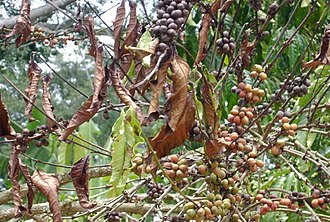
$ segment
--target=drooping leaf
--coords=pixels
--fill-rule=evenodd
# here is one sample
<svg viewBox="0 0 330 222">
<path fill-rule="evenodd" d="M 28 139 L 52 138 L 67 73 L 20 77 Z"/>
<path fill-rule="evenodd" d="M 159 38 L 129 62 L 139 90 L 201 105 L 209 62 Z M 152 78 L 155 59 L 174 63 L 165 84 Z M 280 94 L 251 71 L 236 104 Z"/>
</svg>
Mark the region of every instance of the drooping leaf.
<svg viewBox="0 0 330 222">
<path fill-rule="evenodd" d="M 172 149 L 179 146 L 183 144 L 185 140 L 187 140 L 189 136 L 189 132 L 193 126 L 195 122 L 195 106 L 192 97 L 192 93 L 188 93 L 186 96 L 184 111 L 179 119 L 177 126 L 175 131 L 172 131 L 168 124 L 162 127 L 156 136 L 150 140 L 151 145 L 156 152 L 158 158 L 164 157 L 169 154 Z"/>
<path fill-rule="evenodd" d="M 91 47 L 90 45 L 89 53 L 91 56 L 96 57 L 97 43 L 96 36 L 94 28 L 94 20 L 92 16 L 88 16 L 84 18 L 83 25 L 86 31 L 90 41 Z"/>
<path fill-rule="evenodd" d="M 54 129 L 52 128 L 56 127 L 56 123 L 54 122 L 55 118 L 55 116 L 53 112 L 54 108 L 52 104 L 51 105 L 51 100 L 49 90 L 48 91 L 50 80 L 51 82 L 51 77 L 50 75 L 46 75 L 42 80 L 42 86 L 43 90 L 42 99 L 42 106 L 44 111 L 50 118 L 47 117 L 47 123 L 48 129 Z"/>
<path fill-rule="evenodd" d="M 167 61 L 166 63 L 161 66 L 157 73 L 157 79 L 153 81 L 150 82 L 150 86 L 152 93 L 152 99 L 151 99 L 149 108 L 148 113 L 147 121 L 148 123 L 158 118 L 159 116 L 159 100 L 162 93 L 165 82 L 166 81 L 167 71 L 169 64 Z"/>
<path fill-rule="evenodd" d="M 30 11 L 30 0 L 22 0 L 21 8 L 20 10 L 20 14 L 17 18 L 16 23 L 12 31 L 7 35 L 6 34 L 6 38 L 9 38 L 17 34 L 19 34 L 19 35 L 16 40 L 16 47 L 18 47 L 23 44 L 27 42 L 29 38 L 31 31 Z"/>
<path fill-rule="evenodd" d="M 40 192 L 46 196 L 47 200 L 49 203 L 50 209 L 53 215 L 53 220 L 54 222 L 58 222 L 62 221 L 61 214 L 60 203 L 58 197 L 58 192 L 60 183 L 56 175 L 54 174 L 49 174 L 44 172 L 40 170 L 38 170 L 33 173 L 31 179 L 34 185 Z"/>
<path fill-rule="evenodd" d="M 30 173 L 27 166 L 26 165 L 22 163 L 21 159 L 19 159 L 19 167 L 23 175 L 28 186 L 28 192 L 27 196 L 28 200 L 28 209 L 27 209 L 29 214 L 33 213 L 32 212 L 31 209 L 33 204 L 34 196 L 34 191 L 32 187 L 32 182 Z"/>
<path fill-rule="evenodd" d="M 185 112 L 185 108 L 187 96 L 187 85 L 188 77 L 190 70 L 189 65 L 180 57 L 177 54 L 171 62 L 170 65 L 172 72 L 172 88 L 171 95 L 165 105 L 165 113 L 169 116 L 169 120 L 168 125 L 173 132 L 176 130 L 178 123 Z"/>
<path fill-rule="evenodd" d="M 26 210 L 23 206 L 22 204 L 22 200 L 20 196 L 20 192 L 19 175 L 19 160 L 18 155 L 19 151 L 15 145 L 12 145 L 11 154 L 8 167 L 8 179 L 11 181 L 12 185 L 13 199 L 14 205 L 15 217 L 20 217 L 22 216 L 22 212 Z"/>
<path fill-rule="evenodd" d="M 113 33 L 114 39 L 114 55 L 115 59 L 117 59 L 119 58 L 120 46 L 120 40 L 122 31 L 122 27 L 125 17 L 125 0 L 122 0 L 120 5 L 117 9 L 117 12 L 115 20 L 113 23 L 114 29 Z"/>
<path fill-rule="evenodd" d="M 207 50 L 206 46 L 208 38 L 208 33 L 210 25 L 211 20 L 212 22 L 212 17 L 210 14 L 206 13 L 206 15 L 205 13 L 201 22 L 201 28 L 199 34 L 199 41 L 198 50 L 195 62 L 197 64 L 204 60 L 207 55 Z M 214 2 L 211 8 L 211 13 L 214 15 L 221 6 L 221 0 L 218 0 Z"/>
<path fill-rule="evenodd" d="M 117 95 L 124 104 L 131 107 L 137 111 L 139 119 L 142 120 L 142 112 L 141 110 L 133 100 L 130 95 L 130 93 L 123 85 L 120 79 L 120 69 L 115 68 L 112 64 L 109 68 L 110 75 L 111 77 L 111 81 Z"/>
<path fill-rule="evenodd" d="M 136 2 L 135 2 L 131 0 L 129 1 L 130 11 L 130 17 L 128 25 L 125 39 L 123 45 L 126 46 L 130 46 L 135 40 L 136 42 L 137 33 L 139 26 L 137 19 L 136 9 L 137 7 Z"/>
<path fill-rule="evenodd" d="M 0 94 L 0 137 L 11 137 L 15 135 L 15 130 L 11 127 L 10 122 L 9 115 L 7 111 L 7 109 L 5 105 L 2 100 L 1 96 L 1 92 Z"/>
<path fill-rule="evenodd" d="M 90 155 L 86 155 L 88 156 L 82 158 L 77 162 L 74 164 L 69 174 L 69 175 L 72 179 L 75 188 L 77 193 L 79 202 L 82 207 L 86 209 L 88 209 L 92 208 L 96 205 L 90 202 L 89 201 L 89 181 L 90 177 L 89 172 L 89 167 Z"/>
<path fill-rule="evenodd" d="M 255 39 L 253 42 L 249 42 L 249 31 L 246 31 L 244 34 L 241 46 L 239 52 L 239 56 L 242 61 L 244 67 L 247 68 L 249 67 L 250 62 L 251 58 L 251 54 L 253 50 L 255 47 Z"/>
<path fill-rule="evenodd" d="M 330 65 L 330 25 L 329 25 L 325 28 L 324 32 L 324 36 L 323 34 L 321 46 L 319 52 L 315 59 L 306 63 L 303 63 L 303 67 L 310 68 L 312 68 L 321 65 Z"/>
<path fill-rule="evenodd" d="M 34 103 L 38 94 L 38 85 L 42 70 L 40 68 L 33 60 L 31 60 L 28 69 L 28 74 L 29 84 L 27 88 L 28 89 L 25 89 L 26 96 Z M 34 119 L 32 115 L 32 108 L 33 106 L 30 102 L 26 101 L 25 116 L 26 114 L 29 120 L 29 121 L 33 121 Z"/>
<path fill-rule="evenodd" d="M 105 74 L 103 65 L 102 56 L 103 49 L 101 46 L 97 48 L 97 51 L 96 56 L 94 80 L 93 81 L 94 91 L 92 100 L 91 109 L 98 106 L 100 102 L 100 100 L 103 100 L 104 95 L 101 95 L 102 88 L 104 87 L 105 83 Z"/>
</svg>

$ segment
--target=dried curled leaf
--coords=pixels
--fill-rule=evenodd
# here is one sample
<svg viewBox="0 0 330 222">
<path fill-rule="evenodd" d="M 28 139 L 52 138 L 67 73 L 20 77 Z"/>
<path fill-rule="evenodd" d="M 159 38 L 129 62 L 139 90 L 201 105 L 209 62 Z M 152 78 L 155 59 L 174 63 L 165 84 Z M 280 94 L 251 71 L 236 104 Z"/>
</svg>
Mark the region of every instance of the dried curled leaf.
<svg viewBox="0 0 330 222">
<path fill-rule="evenodd" d="M 172 131 L 168 124 L 162 127 L 158 133 L 150 142 L 153 148 L 156 151 L 158 159 L 159 158 L 163 157 L 169 154 L 172 149 L 183 144 L 185 140 L 187 140 L 189 136 L 189 132 L 193 126 L 195 121 L 195 106 L 194 102 L 192 98 L 192 93 L 188 93 L 188 96 L 186 93 L 186 98 L 185 102 L 184 111 L 178 123 L 175 131 Z"/>
<path fill-rule="evenodd" d="M 12 184 L 12 188 L 14 205 L 15 217 L 20 217 L 24 214 L 22 212 L 26 210 L 23 206 L 22 204 L 22 200 L 20 196 L 20 192 L 19 175 L 19 160 L 18 155 L 19 151 L 17 150 L 15 145 L 12 145 L 11 154 L 8 167 L 8 178 L 11 182 Z"/>
<path fill-rule="evenodd" d="M 62 221 L 61 215 L 60 204 L 58 197 L 58 192 L 60 183 L 56 175 L 54 174 L 48 174 L 42 171 L 38 170 L 33 173 L 31 179 L 35 187 L 43 194 L 47 197 L 47 201 L 49 202 L 50 209 L 53 215 L 53 220 L 54 222 L 58 222 Z"/>
<path fill-rule="evenodd" d="M 239 56 L 242 61 L 243 64 L 245 68 L 248 68 L 250 63 L 251 58 L 251 54 L 253 50 L 255 47 L 255 39 L 253 42 L 249 42 L 248 37 L 249 37 L 249 33 L 247 30 L 244 34 L 240 50 L 239 51 Z"/>
<path fill-rule="evenodd" d="M 199 42 L 198 51 L 195 62 L 197 64 L 202 61 L 204 60 L 207 55 L 207 50 L 206 45 L 208 38 L 208 33 L 210 25 L 210 23 L 212 20 L 212 18 L 210 14 L 206 13 L 207 14 L 204 14 L 201 24 L 201 28 L 199 34 Z M 211 13 L 214 14 L 218 11 L 217 10 L 221 7 L 221 0 L 218 0 L 214 2 L 211 8 Z"/>
<path fill-rule="evenodd" d="M 42 96 L 42 105 L 43 109 L 45 112 L 50 118 L 47 118 L 47 123 L 48 129 L 52 129 L 57 126 L 54 120 L 55 120 L 55 116 L 53 112 L 54 108 L 51 103 L 50 94 L 48 89 L 49 85 L 49 83 L 51 80 L 52 79 L 50 75 L 46 75 L 42 80 L 43 93 Z"/>
<path fill-rule="evenodd" d="M 77 193 L 80 205 L 84 208 L 87 209 L 93 208 L 96 204 L 89 202 L 89 181 L 90 177 L 89 172 L 89 167 L 90 155 L 86 155 L 88 156 L 82 158 L 74 164 L 69 174 L 69 175 L 72 179 L 75 188 Z"/>
<path fill-rule="evenodd" d="M 83 24 L 83 25 L 86 31 L 90 41 L 91 45 L 89 50 L 89 54 L 94 57 L 96 57 L 97 43 L 96 36 L 94 28 L 94 20 L 92 16 L 88 16 L 84 19 Z"/>
<path fill-rule="evenodd" d="M 97 59 L 95 66 L 96 71 L 94 83 L 95 86 L 94 91 L 94 95 L 89 97 L 73 116 L 69 122 L 69 124 L 64 131 L 60 134 L 59 140 L 66 140 L 69 135 L 78 127 L 85 122 L 91 119 L 97 112 L 101 106 L 106 95 L 107 87 L 107 83 L 109 78 L 106 71 L 105 73 L 102 66 L 102 56 L 101 54 L 102 50 L 97 49 Z M 100 76 L 104 74 L 104 77 Z"/>
<path fill-rule="evenodd" d="M 29 120 L 29 121 L 33 121 L 34 119 L 32 115 L 32 111 L 33 105 L 36 99 L 38 94 L 38 85 L 42 70 L 40 68 L 32 59 L 29 64 L 28 70 L 28 74 L 29 84 L 26 90 L 25 91 L 26 95 L 33 103 L 32 105 L 30 102 L 26 101 L 25 116 L 26 114 Z"/>
<path fill-rule="evenodd" d="M 130 17 L 127 29 L 126 36 L 124 40 L 124 46 L 130 46 L 137 38 L 137 32 L 139 28 L 139 24 L 137 20 L 136 5 L 137 7 L 136 2 L 130 0 L 129 2 L 130 10 Z"/>
<path fill-rule="evenodd" d="M 6 34 L 6 38 L 9 38 L 17 34 L 19 34 L 19 35 L 16 40 L 16 47 L 18 47 L 23 44 L 27 42 L 29 38 L 31 31 L 30 11 L 30 0 L 22 0 L 21 8 L 20 10 L 20 14 L 17 19 L 16 22 L 16 23 L 12 31 L 7 35 Z"/>
<path fill-rule="evenodd" d="M 2 100 L 1 95 L 0 93 L 0 137 L 13 137 L 15 134 L 15 132 L 13 128 L 11 127 L 10 122 L 9 115 L 7 111 L 7 109 L 5 105 Z"/>
<path fill-rule="evenodd" d="M 117 12 L 115 20 L 113 24 L 114 28 L 113 34 L 114 38 L 114 55 L 115 59 L 117 59 L 119 58 L 120 46 L 120 40 L 122 31 L 122 27 L 125 17 L 125 0 L 122 0 L 121 4 L 120 5 L 117 9 Z"/>
<path fill-rule="evenodd" d="M 169 65 L 172 71 L 172 88 L 171 95 L 165 105 L 165 111 L 169 117 L 168 125 L 172 131 L 176 131 L 177 125 L 185 111 L 185 107 L 187 95 L 187 91 L 188 77 L 190 70 L 189 66 L 180 56 L 176 55 Z"/>
<path fill-rule="evenodd" d="M 322 43 L 320 48 L 319 53 L 314 60 L 304 63 L 303 62 L 303 67 L 306 68 L 313 68 L 320 65 L 330 65 L 330 25 L 329 25 L 325 28 L 324 33 L 324 34 L 322 38 Z"/>
<path fill-rule="evenodd" d="M 128 106 L 129 106 L 136 110 L 139 119 L 142 120 L 142 112 L 139 106 L 135 103 L 131 97 L 129 92 L 123 85 L 120 79 L 120 75 L 121 71 L 120 70 L 115 68 L 112 64 L 109 68 L 109 72 L 111 77 L 111 81 L 116 93 L 122 102 Z"/>
<path fill-rule="evenodd" d="M 32 187 L 32 181 L 30 173 L 27 166 L 26 165 L 22 163 L 21 159 L 19 159 L 19 167 L 23 175 L 28 186 L 28 192 L 27 196 L 28 200 L 28 213 L 31 214 L 32 214 L 31 208 L 32 208 L 34 197 L 34 191 Z"/>
</svg>

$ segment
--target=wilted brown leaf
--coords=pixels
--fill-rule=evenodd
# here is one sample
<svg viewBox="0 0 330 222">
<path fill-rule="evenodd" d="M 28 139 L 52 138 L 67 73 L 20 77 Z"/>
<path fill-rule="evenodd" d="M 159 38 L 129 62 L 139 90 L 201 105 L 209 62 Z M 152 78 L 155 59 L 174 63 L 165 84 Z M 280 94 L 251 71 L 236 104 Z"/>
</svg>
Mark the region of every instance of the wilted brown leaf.
<svg viewBox="0 0 330 222">
<path fill-rule="evenodd" d="M 185 107 L 187 95 L 187 91 L 188 77 L 190 70 L 189 65 L 180 57 L 177 54 L 170 63 L 170 67 L 172 71 L 172 86 L 171 95 L 165 105 L 165 111 L 169 118 L 168 126 L 170 127 L 172 131 L 176 131 L 177 126 L 180 119 L 185 111 Z"/>
<path fill-rule="evenodd" d="M 17 150 L 15 145 L 12 145 L 11 154 L 8 167 L 8 179 L 11 181 L 12 185 L 13 199 L 14 203 L 15 217 L 20 217 L 22 216 L 22 212 L 26 210 L 22 205 L 22 200 L 20 196 L 20 192 L 19 175 L 19 160 L 18 155 L 19 151 Z"/>
<path fill-rule="evenodd" d="M 208 140 L 206 144 L 206 155 L 210 158 L 215 158 L 224 153 L 226 149 L 226 145 L 223 143 L 219 141 L 215 140 Z"/>
<path fill-rule="evenodd" d="M 203 85 L 201 91 L 202 91 L 203 101 L 202 100 L 204 114 L 207 128 L 210 127 L 211 127 L 213 133 L 216 134 L 216 132 L 220 126 L 219 121 L 219 119 L 216 112 L 216 107 L 215 109 L 214 103 L 212 99 L 212 94 L 211 89 L 207 80 L 204 77 Z"/>
<path fill-rule="evenodd" d="M 187 140 L 189 136 L 189 132 L 193 126 L 195 122 L 195 106 L 194 102 L 192 98 L 192 93 L 188 93 L 186 96 L 184 111 L 181 116 L 178 123 L 175 131 L 172 131 L 168 124 L 162 127 L 156 136 L 152 138 L 150 142 L 153 148 L 156 151 L 158 159 L 159 158 L 163 157 L 169 154 L 172 149 L 183 144 L 185 140 Z"/>
<path fill-rule="evenodd" d="M 250 63 L 251 58 L 250 57 L 252 52 L 255 47 L 255 40 L 252 42 L 250 42 L 248 41 L 249 33 L 247 30 L 244 34 L 241 46 L 239 52 L 239 56 L 242 61 L 243 64 L 245 68 L 248 68 Z"/>
<path fill-rule="evenodd" d="M 42 98 L 42 105 L 43 109 L 48 116 L 52 118 L 51 120 L 50 118 L 47 118 L 47 123 L 48 129 L 52 129 L 57 126 L 56 125 L 56 124 L 52 119 L 56 119 L 53 112 L 54 108 L 51 103 L 50 94 L 48 90 L 49 84 L 50 80 L 51 82 L 51 77 L 50 75 L 46 75 L 42 80 L 43 91 Z"/>
<path fill-rule="evenodd" d="M 304 63 L 303 62 L 303 67 L 306 68 L 313 68 L 320 65 L 330 65 L 330 25 L 329 25 L 325 28 L 324 33 L 324 34 L 322 38 L 322 43 L 320 48 L 319 53 L 314 60 Z"/>
<path fill-rule="evenodd" d="M 169 62 L 165 62 L 158 71 L 157 74 L 157 79 L 153 81 L 150 81 L 150 87 L 152 92 L 152 96 L 148 112 L 147 123 L 148 123 L 159 117 L 159 99 L 163 91 L 163 89 L 166 79 L 167 74 L 167 70 L 169 66 Z"/>
<path fill-rule="evenodd" d="M 19 167 L 23 175 L 28 186 L 28 192 L 27 196 L 28 200 L 28 213 L 32 214 L 31 209 L 33 204 L 34 196 L 34 192 L 32 186 L 33 185 L 32 182 L 30 173 L 27 166 L 26 165 L 22 163 L 21 159 L 19 159 Z"/>
<path fill-rule="evenodd" d="M 206 45 L 208 38 L 208 33 L 210 25 L 211 20 L 212 22 L 212 17 L 210 14 L 206 13 L 205 13 L 202 20 L 201 24 L 201 28 L 199 34 L 199 43 L 198 50 L 195 62 L 197 64 L 202 61 L 204 60 L 207 55 L 207 50 Z M 221 0 L 216 0 L 218 1 L 215 1 L 211 8 L 211 13 L 214 14 L 215 14 L 220 7 L 221 5 Z"/>
<path fill-rule="evenodd" d="M 123 45 L 126 46 L 130 46 L 137 38 L 137 32 L 139 28 L 139 25 L 137 19 L 136 8 L 136 4 L 134 1 L 130 0 L 129 2 L 130 10 L 130 17 L 128 25 L 125 39 Z"/>
<path fill-rule="evenodd" d="M 94 28 L 94 20 L 92 16 L 88 16 L 84 18 L 83 25 L 86 31 L 90 41 L 91 47 L 90 45 L 89 53 L 91 56 L 96 57 L 97 43 L 96 36 Z"/>
<path fill-rule="evenodd" d="M 31 31 L 30 11 L 30 0 L 22 0 L 21 8 L 20 10 L 20 14 L 17 19 L 16 22 L 16 23 L 12 31 L 7 35 L 6 34 L 6 38 L 9 38 L 17 34 L 21 34 L 17 37 L 16 42 L 16 47 L 18 47 L 23 44 L 26 43 L 29 38 Z"/>
<path fill-rule="evenodd" d="M 38 85 L 42 70 L 40 68 L 32 59 L 29 64 L 28 70 L 28 74 L 29 84 L 26 90 L 25 91 L 27 97 L 34 103 L 38 94 Z M 29 120 L 29 121 L 33 121 L 34 119 L 32 115 L 32 110 L 33 106 L 30 102 L 26 101 L 25 116 L 26 114 Z"/>
<path fill-rule="evenodd" d="M 122 31 L 122 27 L 125 17 L 125 0 L 122 0 L 122 1 L 120 5 L 117 9 L 117 12 L 115 20 L 113 24 L 114 28 L 113 37 L 114 35 L 114 58 L 117 59 L 119 58 L 120 46 L 120 40 Z"/>
<path fill-rule="evenodd" d="M 103 100 L 101 95 L 100 94 L 105 84 L 105 75 L 102 58 L 103 46 L 102 48 L 101 46 L 97 48 L 96 58 L 95 65 L 95 71 L 93 83 L 94 87 L 93 99 L 92 100 L 91 109 L 98 106 L 100 100 Z"/>
<path fill-rule="evenodd" d="M 7 111 L 7 109 L 5 105 L 2 100 L 1 96 L 1 92 L 0 95 L 0 137 L 13 137 L 15 134 L 15 132 L 13 128 L 11 127 L 10 122 L 9 115 Z"/>
<path fill-rule="evenodd" d="M 47 197 L 47 201 L 49 202 L 50 209 L 53 214 L 53 220 L 54 222 L 58 222 L 62 221 L 61 214 L 60 203 L 58 197 L 58 191 L 60 183 L 56 175 L 54 174 L 48 174 L 40 170 L 38 170 L 33 173 L 31 179 L 35 187 L 43 194 Z"/>
<path fill-rule="evenodd" d="M 86 155 L 88 156 L 82 158 L 74 164 L 69 175 L 71 177 L 77 193 L 80 205 L 84 208 L 87 209 L 93 208 L 96 204 L 89 202 L 89 181 L 90 177 L 89 172 L 89 167 L 90 155 Z"/>
<path fill-rule="evenodd" d="M 142 112 L 139 106 L 135 103 L 131 97 L 129 92 L 123 85 L 119 77 L 121 72 L 119 69 L 115 68 L 115 66 L 113 63 L 109 68 L 110 75 L 111 77 L 111 81 L 117 95 L 123 103 L 127 105 L 127 106 L 131 106 L 133 108 L 137 111 L 138 118 L 141 120 L 143 119 L 142 114 Z"/>
</svg>

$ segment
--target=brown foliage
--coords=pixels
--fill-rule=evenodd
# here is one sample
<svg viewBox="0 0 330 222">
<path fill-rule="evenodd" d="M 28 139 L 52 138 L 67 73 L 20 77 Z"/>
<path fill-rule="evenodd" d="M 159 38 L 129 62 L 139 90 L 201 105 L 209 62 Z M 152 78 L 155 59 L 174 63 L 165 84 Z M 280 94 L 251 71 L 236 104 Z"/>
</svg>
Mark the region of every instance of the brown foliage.
<svg viewBox="0 0 330 222">
<path fill-rule="evenodd" d="M 32 111 L 33 105 L 36 99 L 38 94 L 38 85 L 42 70 L 40 68 L 32 59 L 29 64 L 28 71 L 29 86 L 25 90 L 26 95 L 33 103 L 32 105 L 30 102 L 26 101 L 25 116 L 26 114 L 29 120 L 29 121 L 33 121 L 34 119 L 32 115 Z"/>
<path fill-rule="evenodd" d="M 95 31 L 94 28 L 94 20 L 92 16 L 88 16 L 84 18 L 83 24 L 85 29 L 90 40 L 91 45 L 89 50 L 89 54 L 94 57 L 96 57 L 97 44 Z"/>
<path fill-rule="evenodd" d="M 58 191 L 60 183 L 56 175 L 54 174 L 48 174 L 42 171 L 38 170 L 33 173 L 33 174 L 31 178 L 34 185 L 39 191 L 47 197 L 47 201 L 49 202 L 51 212 L 53 213 L 53 221 L 56 222 L 62 221 L 61 216 L 60 203 L 58 197 Z"/>
<path fill-rule="evenodd" d="M 12 31 L 7 35 L 6 34 L 6 38 L 9 38 L 17 34 L 19 34 L 19 35 L 16 40 L 16 47 L 18 47 L 23 44 L 27 42 L 29 38 L 29 36 L 31 32 L 30 10 L 30 0 L 22 0 L 21 8 L 20 10 L 20 14 L 17 19 L 16 22 L 16 23 Z"/>
<path fill-rule="evenodd" d="M 250 63 L 251 58 L 250 57 L 252 52 L 255 47 L 255 39 L 253 42 L 249 42 L 248 37 L 249 37 L 249 33 L 247 30 L 244 34 L 241 46 L 239 52 L 239 56 L 242 61 L 243 64 L 245 68 L 248 68 Z"/>
<path fill-rule="evenodd" d="M 0 137 L 13 137 L 15 134 L 15 132 L 13 128 L 11 127 L 10 122 L 9 115 L 7 111 L 7 109 L 5 105 L 2 100 L 1 95 L 0 93 Z"/>
<path fill-rule="evenodd" d="M 69 175 L 72 179 L 75 188 L 77 193 L 80 205 L 84 208 L 87 209 L 93 208 L 96 205 L 90 202 L 89 201 L 89 181 L 90 177 L 89 172 L 89 167 L 90 155 L 86 155 L 88 156 L 82 158 L 74 164 Z"/>
<path fill-rule="evenodd" d="M 43 93 L 42 96 L 42 105 L 44 112 L 51 118 L 47 118 L 47 123 L 48 129 L 52 129 L 56 126 L 54 113 L 53 112 L 54 108 L 51 102 L 50 94 L 48 90 L 49 84 L 51 80 L 51 76 L 50 75 L 46 75 L 42 80 Z"/>
<path fill-rule="evenodd" d="M 30 173 L 27 166 L 26 165 L 22 163 L 21 159 L 19 159 L 19 167 L 27 183 L 28 187 L 28 192 L 27 196 L 28 200 L 28 213 L 32 214 L 31 209 L 33 204 L 34 196 L 34 191 L 32 187 L 32 181 Z"/>
<path fill-rule="evenodd" d="M 121 5 L 117 8 L 117 12 L 115 20 L 113 24 L 114 28 L 113 37 L 114 35 L 114 55 L 115 59 L 117 59 L 119 58 L 120 46 L 120 40 L 122 32 L 122 27 L 125 17 L 125 12 L 126 14 L 125 7 L 125 0 L 122 0 Z"/>
</svg>

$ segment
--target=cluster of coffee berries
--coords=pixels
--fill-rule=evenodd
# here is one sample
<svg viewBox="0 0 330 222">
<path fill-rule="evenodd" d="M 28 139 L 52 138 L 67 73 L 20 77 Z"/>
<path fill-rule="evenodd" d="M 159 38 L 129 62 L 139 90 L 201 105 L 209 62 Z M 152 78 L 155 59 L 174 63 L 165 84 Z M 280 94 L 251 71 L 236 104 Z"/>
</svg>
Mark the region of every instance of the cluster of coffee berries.
<svg viewBox="0 0 330 222">
<path fill-rule="evenodd" d="M 311 85 L 311 81 L 307 78 L 301 77 L 296 77 L 293 81 L 291 80 L 288 81 L 288 84 L 286 88 L 289 96 L 294 97 L 301 97 L 307 94 L 308 92 L 308 87 Z M 282 86 L 283 83 L 279 85 Z"/>
<path fill-rule="evenodd" d="M 123 217 L 122 213 L 118 212 L 108 212 L 110 213 L 106 213 L 104 217 L 104 220 L 108 222 L 117 222 L 121 221 L 122 216 Z"/>
<path fill-rule="evenodd" d="M 286 135 L 295 136 L 295 131 L 297 130 L 298 126 L 298 125 L 294 123 L 290 124 L 289 121 L 291 120 L 287 117 L 283 117 L 280 122 L 282 126 L 282 133 Z"/>
<path fill-rule="evenodd" d="M 154 24 L 152 28 L 152 35 L 159 38 L 159 44 L 156 53 L 156 57 L 159 57 L 176 38 L 181 27 L 185 22 L 190 10 L 192 6 L 191 2 L 188 0 L 159 0 L 157 8 L 157 19 Z"/>
<path fill-rule="evenodd" d="M 134 157 L 132 159 L 132 169 L 137 175 L 141 175 L 143 168 L 143 157 L 141 153 L 136 153 Z"/>
<path fill-rule="evenodd" d="M 272 155 L 276 156 L 282 153 L 282 150 L 285 145 L 285 142 L 283 141 L 277 141 L 273 147 L 272 145 L 271 151 Z"/>
<path fill-rule="evenodd" d="M 41 27 L 37 28 L 33 26 L 31 28 L 31 37 L 30 39 L 31 41 L 42 42 L 46 45 L 52 47 L 56 46 L 57 44 L 61 43 L 64 45 L 66 45 L 68 41 L 75 41 L 75 44 L 77 44 L 73 35 L 69 35 L 65 32 L 64 31 L 61 35 L 61 37 L 57 36 L 56 37 L 54 33 L 45 33 Z"/>
<path fill-rule="evenodd" d="M 250 76 L 253 78 L 258 78 L 263 81 L 267 79 L 267 75 L 264 71 L 263 67 L 261 65 L 255 64 L 253 67 L 251 73 L 250 71 Z"/>
<path fill-rule="evenodd" d="M 228 116 L 228 121 L 237 125 L 246 125 L 250 122 L 248 121 L 254 117 L 253 111 L 253 108 L 249 107 L 249 108 L 244 107 L 240 107 L 237 105 L 235 105 L 230 112 L 230 113 Z"/>
<path fill-rule="evenodd" d="M 239 136 L 240 135 L 236 132 L 232 132 L 230 133 L 227 131 L 221 131 L 219 134 L 219 139 L 218 139 L 220 143 L 227 145 L 226 147 L 227 147 L 232 150 L 231 151 L 232 153 L 236 153 L 238 151 L 250 152 L 252 151 L 252 147 L 248 144 L 247 143 L 246 139 L 242 138 L 238 138 Z M 236 142 L 231 142 L 234 141 Z"/>
<path fill-rule="evenodd" d="M 260 214 L 263 215 L 264 215 L 271 211 L 275 211 L 280 204 L 280 202 L 278 201 L 272 201 L 271 199 L 275 197 L 276 199 L 276 196 L 270 196 L 270 198 L 267 198 L 265 197 L 263 192 L 261 192 L 257 194 L 255 198 L 258 203 L 259 201 L 262 205 L 260 209 Z"/>
<path fill-rule="evenodd" d="M 33 136 L 34 132 L 32 131 L 30 131 L 26 128 L 24 128 L 21 133 L 16 133 L 15 138 L 16 139 L 15 144 L 18 149 L 22 152 L 25 153 L 27 149 L 27 145 L 30 141 L 29 137 L 32 136 Z"/>
<path fill-rule="evenodd" d="M 202 133 L 198 122 L 196 120 L 195 123 L 189 133 L 190 137 L 191 140 L 193 141 L 200 142 L 202 138 Z"/>
<path fill-rule="evenodd" d="M 224 217 L 232 206 L 231 200 L 227 198 L 226 197 L 223 201 L 223 197 L 219 194 L 208 193 L 206 196 L 207 200 L 196 201 L 195 203 L 189 202 L 184 205 L 185 215 L 186 219 L 189 220 L 193 220 L 197 222 L 204 221 L 208 221 L 213 220 L 220 216 Z"/>
<path fill-rule="evenodd" d="M 179 159 L 178 155 L 177 155 L 174 154 L 169 156 L 163 160 L 162 161 L 163 166 L 165 169 L 166 174 L 173 180 L 180 184 L 182 183 L 184 184 L 188 183 L 188 160 L 183 157 L 180 157 Z"/>
<path fill-rule="evenodd" d="M 147 186 L 148 188 L 148 193 L 147 191 L 148 196 L 152 199 L 156 199 L 160 197 L 164 192 L 164 188 L 162 184 L 158 184 L 151 182 L 149 182 Z"/>
<path fill-rule="evenodd" d="M 263 103 L 261 104 L 256 107 L 258 112 L 259 113 L 264 112 L 263 115 L 271 114 L 273 110 L 272 109 L 271 107 L 267 108 L 269 104 L 267 103 Z M 266 107 L 267 109 L 265 112 Z"/>
<path fill-rule="evenodd" d="M 249 103 L 254 104 L 258 102 L 261 102 L 263 98 L 265 95 L 265 91 L 261 89 L 257 88 L 251 88 L 253 87 L 249 84 L 245 84 L 244 82 L 240 82 L 237 87 L 235 86 L 231 88 L 232 92 L 235 92 L 241 99 L 245 98 Z"/>
<path fill-rule="evenodd" d="M 233 37 L 229 37 L 229 33 L 228 31 L 224 31 L 222 34 L 222 38 L 217 39 L 216 44 L 220 53 L 230 53 L 234 52 L 234 51 L 236 47 L 235 41 Z"/>
<path fill-rule="evenodd" d="M 311 195 L 312 200 L 311 201 L 311 205 L 313 208 L 317 208 L 320 207 L 325 210 L 326 209 L 328 208 L 328 204 L 330 203 L 330 199 L 329 197 L 325 197 L 321 196 L 323 195 L 321 191 L 317 189 L 316 189 L 312 191 L 312 197 Z"/>
<path fill-rule="evenodd" d="M 259 168 L 263 168 L 264 166 L 264 162 L 258 159 L 256 159 L 257 157 L 257 153 L 254 151 L 250 151 L 247 155 L 241 158 L 236 161 L 236 166 L 238 169 L 238 171 L 242 173 L 246 171 L 246 169 L 248 169 L 252 172 L 256 172 L 258 169 Z"/>
<path fill-rule="evenodd" d="M 249 0 L 249 3 L 252 8 L 257 11 L 261 9 L 263 2 L 263 0 Z"/>
</svg>

